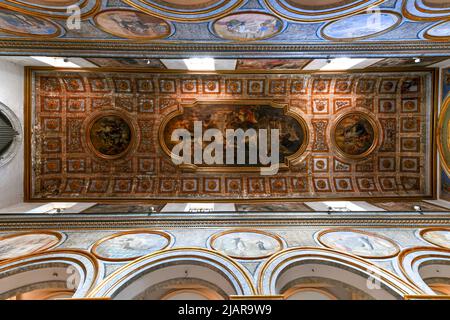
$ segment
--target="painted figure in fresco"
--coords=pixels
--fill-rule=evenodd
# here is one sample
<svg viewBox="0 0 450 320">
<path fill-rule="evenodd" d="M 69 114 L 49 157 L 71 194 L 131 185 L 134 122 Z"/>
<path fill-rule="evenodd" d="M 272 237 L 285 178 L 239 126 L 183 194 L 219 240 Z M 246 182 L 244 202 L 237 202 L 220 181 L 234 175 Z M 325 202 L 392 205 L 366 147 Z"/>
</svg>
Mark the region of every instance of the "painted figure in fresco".
<svg viewBox="0 0 450 320">
<path fill-rule="evenodd" d="M 265 235 L 249 233 L 231 233 L 217 238 L 214 244 L 214 248 L 228 255 L 239 257 L 257 257 L 264 256 L 276 252 L 281 248 L 278 242 L 274 239 Z"/>
<path fill-rule="evenodd" d="M 128 31 L 134 34 L 139 35 L 144 35 L 153 34 L 157 35 L 159 34 L 163 34 L 167 31 L 167 27 L 164 23 L 152 22 L 148 21 L 144 22 L 136 13 L 132 12 L 119 12 L 121 13 L 111 14 L 110 19 L 116 23 L 120 28 Z"/>
<path fill-rule="evenodd" d="M 266 129 L 269 131 L 273 129 L 279 129 L 279 137 L 280 162 L 284 161 L 284 157 L 294 154 L 303 144 L 305 136 L 303 129 L 294 119 L 285 115 L 282 109 L 275 108 L 268 106 L 258 106 L 254 105 L 244 106 L 218 106 L 190 108 L 186 108 L 183 114 L 175 117 L 169 121 L 164 130 L 164 139 L 170 151 L 174 145 L 170 138 L 173 131 L 177 129 L 185 129 L 191 133 L 191 138 L 194 139 L 194 121 L 202 121 L 203 133 L 208 129 L 218 129 L 225 138 L 227 129 L 237 130 L 241 129 L 245 131 L 249 129 Z M 235 148 L 235 155 L 237 158 L 237 145 L 232 141 L 226 140 L 224 147 L 224 154 L 227 147 L 231 147 Z M 249 141 L 249 137 L 245 136 L 246 150 L 246 156 L 248 155 Z M 204 147 L 208 145 L 209 141 L 200 141 L 200 144 Z M 215 108 L 214 113 L 208 108 Z"/>
<path fill-rule="evenodd" d="M 247 248 L 245 242 L 244 243 L 240 237 L 236 237 L 238 238 L 233 238 L 234 245 L 234 249 L 238 251 L 245 250 Z"/>
<path fill-rule="evenodd" d="M 23 15 L 19 13 L 7 13 L 9 14 L 0 13 L 0 18 L 8 25 L 13 27 L 17 29 L 16 31 L 20 32 L 33 33 L 31 34 L 40 33 L 51 33 L 54 31 L 51 27 L 46 21 L 30 16 Z"/>
<path fill-rule="evenodd" d="M 131 129 L 125 121 L 119 117 L 115 116 L 107 116 L 101 118 L 94 123 L 90 133 L 92 143 L 96 150 L 105 155 L 117 155 L 125 151 L 129 145 L 131 140 Z"/>
<path fill-rule="evenodd" d="M 228 32 L 241 36 L 241 37 L 245 35 L 246 38 L 264 38 L 268 34 L 273 33 L 277 31 L 279 26 L 277 20 L 273 19 L 269 19 L 259 22 L 257 20 L 249 21 L 245 21 L 237 19 L 234 19 L 226 22 L 226 28 Z"/>
<path fill-rule="evenodd" d="M 0 259 L 5 259 L 23 255 L 28 254 L 47 246 L 51 243 L 56 241 L 55 237 L 46 235 L 41 236 L 39 235 L 27 235 L 13 238 L 5 239 L 0 242 Z"/>
<path fill-rule="evenodd" d="M 344 153 L 351 155 L 360 155 L 369 150 L 373 143 L 374 139 L 374 131 L 372 126 L 369 121 L 362 117 L 355 115 L 346 117 L 342 120 L 340 122 L 336 128 L 335 135 L 335 139 L 338 146 Z"/>
<path fill-rule="evenodd" d="M 117 240 L 117 245 L 123 249 L 126 250 L 132 250 L 136 251 L 147 250 L 152 249 L 153 245 L 149 242 L 136 236 L 131 236 L 127 237 L 125 236 L 123 237 L 118 237 Z"/>
<path fill-rule="evenodd" d="M 269 131 L 273 129 L 278 129 L 280 134 L 279 149 L 280 157 L 280 161 L 284 161 L 284 157 L 294 154 L 302 145 L 305 137 L 302 127 L 292 118 L 285 115 L 282 109 L 275 108 L 268 106 L 211 106 L 215 108 L 215 113 L 205 112 L 204 108 L 186 108 L 183 114 L 174 118 L 168 122 L 164 130 L 164 138 L 169 149 L 172 149 L 174 144 L 170 139 L 172 132 L 177 129 L 185 129 L 191 133 L 191 137 L 193 140 L 194 125 L 194 121 L 201 121 L 204 131 L 208 129 L 218 129 L 225 137 L 227 129 L 237 130 L 241 129 L 245 131 L 249 129 L 266 129 Z M 248 150 L 249 137 L 246 137 L 246 150 Z M 235 156 L 237 156 L 237 144 L 235 147 Z M 204 147 L 210 142 L 202 142 Z"/>
<path fill-rule="evenodd" d="M 389 252 L 392 248 L 390 243 L 381 239 L 361 234 L 339 234 L 328 240 L 332 245 L 336 249 L 351 253 L 357 254 L 368 255 L 376 255 L 375 252 L 378 251 L 385 252 Z"/>
</svg>

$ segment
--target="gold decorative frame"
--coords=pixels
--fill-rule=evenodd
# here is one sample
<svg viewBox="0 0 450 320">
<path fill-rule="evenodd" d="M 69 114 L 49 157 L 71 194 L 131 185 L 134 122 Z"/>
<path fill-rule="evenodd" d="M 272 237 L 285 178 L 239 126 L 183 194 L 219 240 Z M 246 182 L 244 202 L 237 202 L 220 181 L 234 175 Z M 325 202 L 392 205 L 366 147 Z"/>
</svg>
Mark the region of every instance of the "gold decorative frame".
<svg viewBox="0 0 450 320">
<path fill-rule="evenodd" d="M 450 9 L 444 8 L 439 8 L 436 10 L 435 11 L 421 7 L 417 2 L 417 0 L 414 3 L 415 8 L 419 11 L 421 12 L 435 14 L 436 12 L 439 13 L 450 13 Z M 425 5 L 428 5 L 425 3 L 423 3 L 423 0 L 422 1 L 422 3 Z"/>
<path fill-rule="evenodd" d="M 218 19 L 213 22 L 212 21 L 211 28 L 212 30 L 216 36 L 222 39 L 229 40 L 237 42 L 254 42 L 258 41 L 272 38 L 279 34 L 283 31 L 285 24 L 283 20 L 276 16 L 269 13 L 256 11 L 237 11 L 239 12 L 231 13 Z M 255 39 L 230 38 L 227 38 L 220 35 L 217 31 L 215 25 L 222 19 L 232 16 L 244 15 L 245 14 L 257 14 L 266 16 L 271 17 L 277 20 L 281 23 L 281 25 L 277 32 L 274 33 L 268 36 L 263 37 Z"/>
<path fill-rule="evenodd" d="M 209 13 L 215 10 L 219 9 L 231 1 L 232 0 L 224 0 L 219 3 L 212 8 L 195 10 L 189 11 L 185 11 L 173 9 L 168 9 L 150 1 L 142 1 L 151 7 L 169 14 L 162 14 L 155 11 L 150 10 L 138 4 L 134 1 L 130 0 L 122 0 L 127 4 L 141 11 L 154 16 L 179 22 L 193 22 L 206 21 L 215 18 L 221 17 L 229 13 L 240 6 L 244 0 L 238 0 L 235 5 L 231 7 L 223 12 L 217 14 L 213 14 L 209 16 L 200 18 L 196 15 L 200 14 Z M 180 17 L 174 16 L 178 14 Z"/>
<path fill-rule="evenodd" d="M 430 9 L 428 13 L 432 14 L 433 13 L 438 15 L 439 16 L 428 17 L 422 16 L 420 17 L 413 14 L 408 11 L 407 6 L 407 2 L 409 1 L 403 1 L 402 7 L 401 10 L 403 16 L 413 21 L 435 21 L 445 19 L 443 20 L 448 20 L 448 17 L 445 16 L 445 12 L 444 11 L 444 16 L 442 16 L 442 11 L 435 12 L 431 12 L 431 10 Z M 410 0 L 413 1 L 415 6 L 418 10 L 417 5 L 416 0 Z M 423 12 L 427 12 L 429 10 L 419 10 L 419 11 Z"/>
<path fill-rule="evenodd" d="M 62 243 L 63 235 L 59 232 L 48 230 L 32 230 L 34 231 L 30 231 L 10 234 L 3 236 L 0 237 L 0 242 L 3 240 L 9 239 L 26 235 L 32 235 L 41 234 L 53 236 L 57 238 L 57 240 L 40 248 L 28 253 L 10 258 L 4 259 L 0 259 L 0 262 L 5 261 L 10 261 L 16 259 L 22 259 L 22 258 L 32 254 L 39 253 L 54 248 L 58 246 Z"/>
<path fill-rule="evenodd" d="M 412 247 L 405 249 L 401 251 L 397 258 L 399 268 L 404 277 L 412 284 L 417 287 L 418 287 L 415 282 L 408 274 L 403 265 L 404 260 L 407 255 L 419 251 L 433 251 L 432 253 L 428 253 L 414 258 L 411 263 L 414 263 L 417 259 L 422 258 L 439 258 L 447 260 L 450 260 L 450 256 L 446 255 L 440 255 L 439 252 L 446 253 L 450 253 L 450 249 L 447 248 L 437 247 L 417 246 L 419 247 Z M 427 297 L 431 297 L 431 295 L 420 295 L 426 299 Z M 435 295 L 439 299 L 440 295 Z M 425 283 L 427 286 L 429 285 Z M 416 298 L 416 296 L 413 297 Z M 449 296 L 444 296 L 447 297 Z"/>
<path fill-rule="evenodd" d="M 175 289 L 170 291 L 162 296 L 159 300 L 170 300 L 168 299 L 181 293 L 194 293 L 203 297 L 207 300 L 224 300 L 224 298 L 217 293 L 211 290 L 197 286 L 192 285 L 190 286 L 184 286 L 183 289 Z"/>
<path fill-rule="evenodd" d="M 450 178 L 450 161 L 445 160 L 444 151 L 444 147 L 442 144 L 441 138 L 445 138 L 450 139 L 449 137 L 443 137 L 443 131 L 445 124 L 444 122 L 446 113 L 450 112 L 450 94 L 444 101 L 441 108 L 438 122 L 436 132 L 436 139 L 440 158 L 440 162 L 441 166 Z M 450 153 L 450 141 L 447 141 L 447 148 Z M 447 130 L 450 130 L 448 127 Z"/>
<path fill-rule="evenodd" d="M 193 108 L 200 105 L 264 105 L 268 105 L 273 108 L 283 108 L 285 116 L 292 117 L 299 124 L 304 134 L 304 141 L 300 148 L 292 155 L 285 157 L 285 162 L 280 164 L 280 170 L 285 170 L 289 168 L 291 162 L 299 159 L 305 151 L 309 143 L 309 134 L 308 127 L 305 120 L 298 114 L 291 111 L 288 104 L 282 104 L 276 103 L 272 100 L 254 100 L 250 99 L 240 100 L 233 100 L 219 99 L 217 100 L 197 100 L 192 103 L 183 103 L 174 111 L 164 117 L 160 124 L 158 132 L 159 144 L 164 153 L 170 158 L 175 157 L 168 148 L 164 140 L 164 131 L 168 123 L 174 118 L 184 113 L 184 108 Z M 230 167 L 210 166 L 206 167 L 193 164 L 182 164 L 178 166 L 183 170 L 187 171 L 210 172 L 255 172 L 260 170 L 264 166 L 256 167 L 238 167 L 240 166 Z"/>
<path fill-rule="evenodd" d="M 303 19 L 295 18 L 294 15 L 298 15 L 300 11 L 290 8 L 280 1 L 279 0 L 275 0 L 277 3 L 286 10 L 292 12 L 293 16 L 287 15 L 276 10 L 272 3 L 274 0 L 264 0 L 264 2 L 268 8 L 277 15 L 285 19 L 298 22 L 322 22 L 332 20 L 337 20 L 345 17 L 350 16 L 366 11 L 369 7 L 374 7 L 384 2 L 386 0 L 379 0 L 372 4 L 355 11 L 337 15 L 326 19 L 319 19 L 315 18 L 307 19 Z M 333 9 L 326 12 L 325 14 L 336 13 L 340 12 L 344 8 L 340 7 L 340 8 Z M 308 15 L 314 17 L 315 15 L 319 15 L 323 13 L 308 12 Z M 355 5 L 345 6 L 345 8 L 353 8 L 357 6 L 357 4 Z"/>
<path fill-rule="evenodd" d="M 133 40 L 139 42 L 143 42 L 153 40 L 162 39 L 166 38 L 172 34 L 173 30 L 172 26 L 167 21 L 160 18 L 156 16 L 152 13 L 144 13 L 140 11 L 124 8 L 111 8 L 113 9 L 108 9 L 98 12 L 94 15 L 92 19 L 97 27 L 101 30 L 109 34 L 113 35 L 122 39 L 128 39 Z M 104 13 L 109 12 L 113 12 L 111 11 L 134 12 L 138 14 L 149 15 L 164 22 L 168 26 L 168 31 L 166 34 L 154 37 L 136 37 L 130 36 L 124 37 L 126 36 L 111 31 L 106 29 L 97 22 L 98 16 Z"/>
<path fill-rule="evenodd" d="M 98 260 L 90 253 L 86 251 L 81 249 L 71 248 L 63 248 L 61 249 L 56 249 L 46 252 L 37 251 L 33 253 L 5 260 L 0 260 L 0 273 L 4 273 L 10 271 L 18 266 L 22 267 L 28 264 L 23 260 L 34 257 L 38 256 L 38 259 L 31 262 L 32 264 L 41 263 L 54 262 L 56 259 L 59 263 L 62 260 L 66 260 L 71 262 L 76 261 L 80 261 L 69 257 L 64 256 L 62 257 L 54 257 L 50 254 L 76 254 L 81 255 L 89 260 L 92 264 L 94 270 L 94 274 L 90 275 L 92 278 L 91 284 L 88 289 L 87 294 L 94 288 L 96 283 L 101 277 L 99 270 L 100 270 L 100 266 Z M 70 298 L 66 300 L 74 300 L 83 299 L 85 298 Z"/>
<path fill-rule="evenodd" d="M 361 257 L 344 252 L 328 248 L 313 247 L 307 246 L 309 247 L 296 247 L 288 248 L 271 256 L 268 260 L 263 263 L 261 269 L 259 267 L 257 287 L 259 293 L 263 292 L 264 285 L 263 281 L 263 277 L 271 263 L 281 255 L 289 253 L 297 250 L 300 254 L 282 261 L 276 265 L 274 270 L 271 271 L 269 283 L 271 282 L 274 275 L 280 269 L 280 265 L 289 261 L 293 260 L 298 257 L 302 257 L 313 258 L 322 257 L 319 252 L 337 253 L 343 256 L 355 260 L 355 262 L 346 260 L 341 257 L 335 257 L 330 261 L 349 265 L 357 270 L 367 270 L 367 268 L 359 264 L 360 263 L 369 265 L 372 272 L 378 273 L 382 280 L 386 282 L 390 286 L 392 286 L 403 292 L 404 296 L 408 293 L 403 290 L 394 283 L 385 278 L 382 273 L 386 274 L 408 287 L 417 294 L 421 294 L 422 292 L 415 284 L 405 281 L 396 274 L 377 265 L 372 262 Z M 301 250 L 313 250 L 318 253 L 302 253 Z"/>
<path fill-rule="evenodd" d="M 122 272 L 129 271 L 130 268 L 146 259 L 159 256 L 168 252 L 181 252 L 189 250 L 201 253 L 207 253 L 224 259 L 234 267 L 240 271 L 245 279 L 251 292 L 256 294 L 256 289 L 253 283 L 252 278 L 247 270 L 242 265 L 223 254 L 209 249 L 197 247 L 178 247 L 169 249 L 166 251 L 157 251 L 137 259 L 119 268 L 105 278 L 94 288 L 89 292 L 86 298 L 98 298 L 100 297 L 95 297 L 98 292 L 105 287 L 109 287 L 105 294 L 105 295 L 109 294 L 120 284 L 117 281 L 111 284 L 110 282 L 114 277 Z M 176 257 L 188 258 L 191 257 L 195 257 L 195 255 L 189 254 L 185 254 Z M 225 270 L 233 275 L 230 271 L 229 267 L 225 265 L 221 265 Z M 217 261 L 207 257 L 202 257 L 209 261 Z M 165 260 L 164 257 L 157 261 Z M 242 288 L 242 284 L 238 285 Z M 140 268 L 146 267 L 144 265 Z"/>
<path fill-rule="evenodd" d="M 404 300 L 450 300 L 450 296 L 440 295 L 405 295 L 404 298 Z"/>
<path fill-rule="evenodd" d="M 215 234 L 211 236 L 208 242 L 209 247 L 214 250 L 235 259 L 244 260 L 257 260 L 267 258 L 283 250 L 285 246 L 282 239 L 277 235 L 273 233 L 268 232 L 256 229 L 246 228 L 240 228 L 236 229 L 232 229 L 220 232 Z M 233 233 L 251 233 L 258 234 L 269 237 L 275 240 L 279 245 L 279 249 L 273 253 L 261 256 L 253 257 L 243 257 L 231 255 L 226 254 L 217 249 L 214 245 L 215 241 L 220 237 L 229 234 Z"/>
<path fill-rule="evenodd" d="M 337 300 L 339 299 L 328 291 L 324 289 L 320 286 L 316 287 L 311 286 L 313 285 L 307 284 L 309 285 L 299 286 L 295 286 L 290 288 L 283 293 L 283 296 L 285 300 L 298 292 L 307 291 L 312 291 L 317 292 L 326 296 L 332 300 Z"/>
<path fill-rule="evenodd" d="M 434 231 L 445 231 L 450 232 L 450 228 L 440 227 L 430 227 L 432 228 L 427 228 L 420 230 L 419 235 L 420 236 L 422 240 L 426 241 L 426 242 L 431 244 L 440 248 L 447 249 L 449 250 L 450 248 L 450 244 L 449 242 L 449 247 L 446 247 L 435 243 L 426 239 L 424 236 L 426 233 Z"/>
<path fill-rule="evenodd" d="M 316 238 L 320 245 L 324 246 L 324 247 L 350 255 L 368 259 L 385 259 L 392 258 L 396 256 L 400 253 L 401 249 L 397 243 L 391 239 L 385 236 L 370 232 L 348 228 L 339 228 L 322 230 L 317 234 Z M 328 245 L 320 239 L 326 234 L 331 233 L 336 233 L 338 232 L 348 232 L 357 233 L 370 236 L 379 238 L 384 240 L 390 243 L 394 247 L 396 252 L 392 254 L 383 256 L 357 255 L 351 252 L 343 251 Z"/>
<path fill-rule="evenodd" d="M 446 42 L 450 41 L 450 35 L 446 36 L 441 36 L 443 37 L 437 36 L 433 36 L 428 33 L 430 30 L 446 23 L 450 23 L 448 20 L 447 21 L 443 21 L 433 25 L 426 30 L 423 36 L 424 36 L 424 38 L 435 41 L 439 41 Z"/>
<path fill-rule="evenodd" d="M 356 111 L 345 112 L 341 114 L 335 119 L 334 118 L 330 133 L 331 141 L 334 146 L 334 150 L 337 154 L 345 159 L 350 160 L 358 160 L 366 157 L 377 149 L 379 144 L 380 138 L 380 133 L 381 131 L 379 123 L 368 113 L 358 110 L 354 110 Z M 350 155 L 346 153 L 340 149 L 336 142 L 336 134 L 335 132 L 337 127 L 343 119 L 349 116 L 354 116 L 352 115 L 357 115 L 363 118 L 369 122 L 373 129 L 374 133 L 374 139 L 369 149 L 363 153 L 359 155 Z"/>
<path fill-rule="evenodd" d="M 361 40 L 375 37 L 388 32 L 396 28 L 402 23 L 403 19 L 401 15 L 396 12 L 387 10 L 382 10 L 381 13 L 389 14 L 393 15 L 397 17 L 397 22 L 393 25 L 390 27 L 375 33 L 369 35 L 357 37 L 349 38 L 337 38 L 331 37 L 325 34 L 325 29 L 337 21 L 331 21 L 326 24 L 322 27 L 320 29 L 320 36 L 327 40 L 339 42 L 352 42 L 357 40 Z"/>
<path fill-rule="evenodd" d="M 0 3 L 0 7 L 26 14 L 43 18 L 68 19 L 67 9 L 66 5 L 59 8 L 48 6 L 41 5 L 22 2 L 15 0 L 9 0 L 7 1 L 16 5 L 9 4 L 4 1 Z M 82 19 L 86 19 L 94 15 L 100 9 L 101 5 L 101 0 L 95 0 L 95 6 L 87 12 L 82 13 L 80 17 Z M 79 3 L 79 7 L 82 9 L 88 5 L 90 0 L 83 0 L 80 2 L 80 0 L 76 0 L 74 4 Z M 41 12 L 30 10 L 32 9 L 39 9 L 47 11 L 48 13 Z M 25 8 L 16 7 L 20 5 Z M 29 8 L 31 9 L 24 9 Z"/>
<path fill-rule="evenodd" d="M 0 28 L 0 32 L 8 33 L 9 34 L 21 36 L 25 37 L 29 37 L 43 39 L 50 39 L 58 37 L 63 34 L 63 27 L 53 22 L 46 18 L 40 17 L 36 19 L 40 19 L 46 22 L 55 27 L 56 30 L 55 33 L 47 35 L 48 34 L 35 34 L 24 32 L 20 32 L 8 30 L 9 29 Z M 22 13 L 26 15 L 31 15 L 26 13 Z"/>
<path fill-rule="evenodd" d="M 106 111 L 99 111 L 93 114 L 86 120 L 84 124 L 85 136 L 85 142 L 89 149 L 96 157 L 101 158 L 107 160 L 113 160 L 117 159 L 122 158 L 129 154 L 132 149 L 134 149 L 139 139 L 139 131 L 133 121 L 127 116 L 124 113 L 117 110 L 108 110 Z M 93 145 L 90 138 L 90 134 L 92 127 L 98 119 L 108 116 L 116 116 L 120 118 L 126 122 L 130 129 L 131 135 L 130 142 L 128 146 L 124 151 L 117 155 L 107 155 L 103 154 L 96 149 Z"/>
<path fill-rule="evenodd" d="M 158 235 L 163 237 L 168 241 L 167 245 L 160 249 L 155 251 L 159 252 L 166 249 L 172 245 L 173 241 L 173 237 L 168 233 L 161 231 L 156 230 L 140 229 L 136 229 L 134 230 L 126 231 L 115 233 L 109 236 L 103 238 L 94 243 L 90 250 L 91 253 L 97 258 L 105 261 L 116 262 L 122 262 L 134 260 L 143 256 L 142 255 L 125 258 L 113 258 L 105 257 L 96 252 L 96 249 L 103 243 L 120 236 L 134 234 L 147 234 Z M 153 252 L 148 252 L 151 253 Z"/>
</svg>

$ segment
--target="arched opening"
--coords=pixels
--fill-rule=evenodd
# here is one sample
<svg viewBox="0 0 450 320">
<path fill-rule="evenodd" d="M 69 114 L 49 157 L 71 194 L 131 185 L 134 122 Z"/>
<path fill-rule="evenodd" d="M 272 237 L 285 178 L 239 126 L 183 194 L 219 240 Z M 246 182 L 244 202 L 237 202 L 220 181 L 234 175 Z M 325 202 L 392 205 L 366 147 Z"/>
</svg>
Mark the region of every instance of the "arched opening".
<svg viewBox="0 0 450 320">
<path fill-rule="evenodd" d="M 450 250 L 442 248 L 420 247 L 405 249 L 399 256 L 397 268 L 405 275 L 405 277 L 427 294 L 434 295 L 450 295 Z"/>
<path fill-rule="evenodd" d="M 329 249 L 304 247 L 285 250 L 271 257 L 259 270 L 258 288 L 261 294 L 268 295 L 282 295 L 287 299 L 294 299 L 307 300 L 311 299 L 364 300 L 370 299 L 381 300 L 387 300 L 402 299 L 404 295 L 418 293 L 415 288 L 394 275 L 361 258 Z"/>
<path fill-rule="evenodd" d="M 91 292 L 90 297 L 108 297 L 112 299 L 125 300 L 137 299 L 144 300 L 179 299 L 187 297 L 194 299 L 220 300 L 227 299 L 232 295 L 254 295 L 254 289 L 249 275 L 240 265 L 225 256 L 210 250 L 198 248 L 194 249 L 176 248 L 150 254 L 140 258 L 122 267 L 108 277 L 96 288 Z"/>
<path fill-rule="evenodd" d="M 94 287 L 103 271 L 102 267 L 98 264 L 95 258 L 90 254 L 80 250 L 70 249 L 61 249 L 48 252 L 37 253 L 14 259 L 6 260 L 0 263 L 0 299 L 21 300 L 46 300 L 84 297 L 92 287 Z"/>
</svg>

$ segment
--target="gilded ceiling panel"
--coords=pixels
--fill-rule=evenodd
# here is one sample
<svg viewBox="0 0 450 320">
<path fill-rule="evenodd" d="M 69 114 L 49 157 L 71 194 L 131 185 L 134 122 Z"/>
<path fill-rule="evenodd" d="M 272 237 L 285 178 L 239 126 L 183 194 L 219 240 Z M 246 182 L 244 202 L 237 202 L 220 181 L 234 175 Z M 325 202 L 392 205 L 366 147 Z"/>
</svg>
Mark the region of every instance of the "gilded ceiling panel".
<svg viewBox="0 0 450 320">
<path fill-rule="evenodd" d="M 28 111 L 33 130 L 28 147 L 29 163 L 27 196 L 31 199 L 63 199 L 80 198 L 97 200 L 116 199 L 265 199 L 331 198 L 334 194 L 351 198 L 380 197 L 427 197 L 433 194 L 434 149 L 433 118 L 432 71 L 322 74 L 238 74 L 194 74 L 110 72 L 42 71 L 32 71 Z M 223 164 L 219 166 L 205 162 L 187 167 L 173 161 L 165 139 L 177 129 L 195 130 L 195 121 L 201 121 L 201 129 L 245 129 L 279 128 L 280 150 L 288 159 L 275 175 L 261 175 L 262 164 L 245 158 L 243 166 Z"/>
</svg>

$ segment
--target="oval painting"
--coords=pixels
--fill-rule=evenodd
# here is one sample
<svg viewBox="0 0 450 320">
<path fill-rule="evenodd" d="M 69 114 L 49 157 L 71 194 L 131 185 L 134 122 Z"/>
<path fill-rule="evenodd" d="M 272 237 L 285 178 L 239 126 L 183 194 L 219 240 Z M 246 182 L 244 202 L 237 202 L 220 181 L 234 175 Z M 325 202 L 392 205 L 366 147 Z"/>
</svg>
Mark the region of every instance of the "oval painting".
<svg viewBox="0 0 450 320">
<path fill-rule="evenodd" d="M 321 31 L 323 37 L 330 40 L 341 40 L 348 41 L 367 38 L 375 36 L 388 31 L 394 28 L 400 24 L 401 20 L 400 16 L 394 13 L 382 12 L 380 13 L 365 13 L 356 15 L 329 23 Z"/>
<path fill-rule="evenodd" d="M 124 38 L 142 40 L 146 40 L 163 38 L 169 36 L 171 32 L 171 27 L 167 22 L 159 18 L 136 11 L 132 10 L 127 10 L 114 9 L 110 10 L 106 10 L 99 13 L 93 18 L 98 27 L 104 31 L 113 35 Z"/>
<path fill-rule="evenodd" d="M 373 151 L 376 146 L 378 132 L 377 132 L 376 127 L 371 119 L 363 113 L 351 113 L 345 115 L 338 120 L 335 125 L 332 133 L 334 138 L 333 140 L 338 150 L 344 157 L 353 158 L 361 158 L 366 156 Z"/>
<path fill-rule="evenodd" d="M 144 255 L 167 248 L 171 242 L 171 236 L 167 233 L 156 231 L 133 231 L 127 232 L 117 233 L 103 239 L 94 244 L 91 250 L 92 253 L 100 259 L 112 261 L 123 261 L 132 260 Z"/>
<path fill-rule="evenodd" d="M 211 248 L 229 256 L 240 259 L 258 259 L 267 257 L 283 249 L 283 242 L 276 236 L 269 233 L 257 230 L 232 230 L 217 234 L 212 237 L 210 242 Z"/>
<path fill-rule="evenodd" d="M 131 144 L 132 138 L 132 130 L 129 123 L 123 118 L 117 115 L 112 114 L 96 118 L 91 125 L 89 131 L 89 142 L 95 150 L 98 155 L 108 158 L 116 158 L 120 157 L 127 152 Z"/>
<path fill-rule="evenodd" d="M 434 40 L 440 40 L 445 41 L 450 39 L 450 21 L 445 21 L 440 23 L 433 26 L 427 30 L 426 31 L 424 35 L 425 37 L 426 38 Z"/>
<path fill-rule="evenodd" d="M 243 13 L 232 14 L 222 18 L 213 23 L 213 31 L 220 37 L 225 39 L 239 41 L 253 41 L 265 39 L 273 37 L 281 31 L 283 27 L 282 21 L 276 17 L 268 14 L 255 12 L 241 12 Z"/>
<path fill-rule="evenodd" d="M 450 229 L 446 229 L 442 228 L 440 229 L 436 228 L 432 228 L 430 229 L 425 229 L 420 232 L 421 237 L 428 242 L 434 245 L 445 248 L 450 249 Z"/>
<path fill-rule="evenodd" d="M 9 259 L 18 257 L 37 252 L 49 249 L 59 244 L 62 238 L 61 234 L 56 232 L 52 232 L 47 232 L 25 233 L 7 235 L 7 236 L 0 237 L 0 260 Z"/>
<path fill-rule="evenodd" d="M 61 28 L 57 25 L 45 19 L 10 11 L 2 11 L 0 14 L 0 31 L 17 35 L 26 36 L 55 37 L 61 34 Z"/>
<path fill-rule="evenodd" d="M 327 230 L 319 233 L 318 239 L 321 244 L 329 248 L 366 258 L 387 258 L 397 255 L 400 249 L 393 241 L 385 237 L 371 233 L 353 230 L 341 229 L 335 229 L 333 230 Z"/>
</svg>

